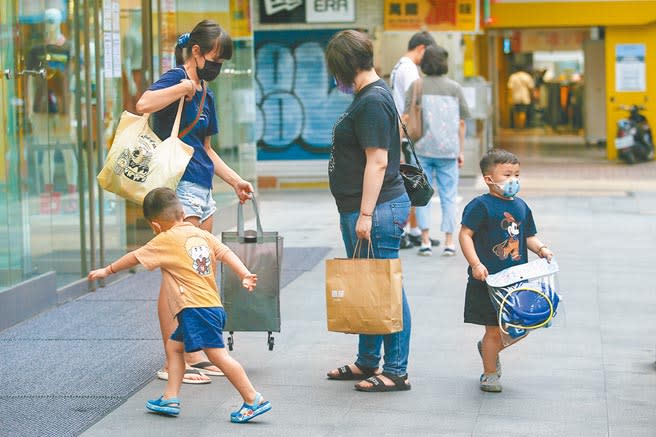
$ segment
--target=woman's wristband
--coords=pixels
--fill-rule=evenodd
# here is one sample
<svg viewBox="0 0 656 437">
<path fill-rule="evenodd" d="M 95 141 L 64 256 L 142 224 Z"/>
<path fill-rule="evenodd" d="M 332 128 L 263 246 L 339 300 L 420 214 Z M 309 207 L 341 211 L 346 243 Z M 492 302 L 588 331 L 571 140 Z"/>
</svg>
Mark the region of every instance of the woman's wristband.
<svg viewBox="0 0 656 437">
<path fill-rule="evenodd" d="M 536 253 L 539 255 L 540 255 L 543 249 L 548 248 L 548 246 L 547 245 L 543 245 L 538 248 Z"/>
<path fill-rule="evenodd" d="M 111 274 L 115 274 L 116 272 L 113 270 L 112 265 L 111 263 L 110 263 L 107 268 L 108 268 L 108 269 Z"/>
<path fill-rule="evenodd" d="M 360 215 L 368 217 L 372 217 L 372 214 L 368 214 L 362 211 L 360 211 Z"/>
</svg>

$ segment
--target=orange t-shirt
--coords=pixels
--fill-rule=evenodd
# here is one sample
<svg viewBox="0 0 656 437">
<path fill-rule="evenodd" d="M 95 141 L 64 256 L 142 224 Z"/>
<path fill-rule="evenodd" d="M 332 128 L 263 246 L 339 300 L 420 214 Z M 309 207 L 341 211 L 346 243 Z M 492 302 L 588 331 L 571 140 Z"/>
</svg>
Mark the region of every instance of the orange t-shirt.
<svg viewBox="0 0 656 437">
<path fill-rule="evenodd" d="M 222 307 L 218 291 L 215 268 L 217 261 L 221 260 L 230 249 L 223 244 L 212 234 L 196 227 L 190 223 L 185 222 L 174 226 L 170 229 L 157 235 L 144 246 L 134 251 L 135 256 L 142 265 L 149 270 L 160 268 L 162 272 L 162 291 L 166 296 L 173 316 L 177 315 L 183 308 Z"/>
</svg>

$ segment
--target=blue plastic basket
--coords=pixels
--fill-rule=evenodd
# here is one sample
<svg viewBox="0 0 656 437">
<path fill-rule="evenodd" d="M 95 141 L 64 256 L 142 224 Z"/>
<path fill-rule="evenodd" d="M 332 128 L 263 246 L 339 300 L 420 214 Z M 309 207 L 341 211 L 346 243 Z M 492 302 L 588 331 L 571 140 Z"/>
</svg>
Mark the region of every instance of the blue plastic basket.
<svg viewBox="0 0 656 437">
<path fill-rule="evenodd" d="M 490 298 L 497 312 L 499 325 L 502 333 L 515 340 L 524 336 L 531 330 L 550 326 L 552 319 L 556 316 L 559 303 L 561 299 L 558 293 L 557 278 L 558 266 L 554 258 L 550 264 L 542 258 L 528 263 L 510 268 L 489 276 L 486 280 Z"/>
</svg>

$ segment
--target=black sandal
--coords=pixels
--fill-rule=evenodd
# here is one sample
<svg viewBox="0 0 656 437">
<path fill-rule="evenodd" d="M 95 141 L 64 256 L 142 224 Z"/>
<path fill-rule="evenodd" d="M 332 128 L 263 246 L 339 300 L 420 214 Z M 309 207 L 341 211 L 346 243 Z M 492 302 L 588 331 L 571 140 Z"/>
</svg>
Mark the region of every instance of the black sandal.
<svg viewBox="0 0 656 437">
<path fill-rule="evenodd" d="M 353 373 L 348 364 L 338 368 L 338 375 L 331 375 L 329 372 L 327 375 L 328 378 L 334 380 L 363 380 L 376 375 L 377 368 L 371 368 L 362 366 L 356 363 L 353 364 L 363 373 L 359 374 Z"/>
<path fill-rule="evenodd" d="M 364 380 L 372 385 L 369 387 L 363 387 L 357 384 L 355 386 L 356 390 L 364 392 L 379 392 L 402 391 L 406 391 L 411 389 L 411 385 L 405 382 L 408 378 L 408 374 L 401 376 L 394 375 L 384 372 L 380 375 L 387 377 L 395 384 L 391 386 L 386 385 L 378 376 L 373 376 Z"/>
</svg>

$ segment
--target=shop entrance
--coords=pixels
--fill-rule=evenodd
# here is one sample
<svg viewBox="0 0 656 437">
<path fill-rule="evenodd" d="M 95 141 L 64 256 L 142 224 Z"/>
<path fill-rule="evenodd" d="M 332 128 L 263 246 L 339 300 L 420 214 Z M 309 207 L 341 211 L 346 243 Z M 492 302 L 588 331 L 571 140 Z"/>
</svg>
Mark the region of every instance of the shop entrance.
<svg viewBox="0 0 656 437">
<path fill-rule="evenodd" d="M 595 28 L 568 28 L 564 29 L 530 29 L 495 31 L 494 35 L 497 44 L 495 80 L 498 93 L 497 144 L 504 145 L 529 141 L 535 144 L 555 145 L 598 149 L 601 158 L 606 144 L 605 95 L 605 72 L 603 32 Z M 554 152 L 563 148 L 553 147 Z"/>
</svg>

